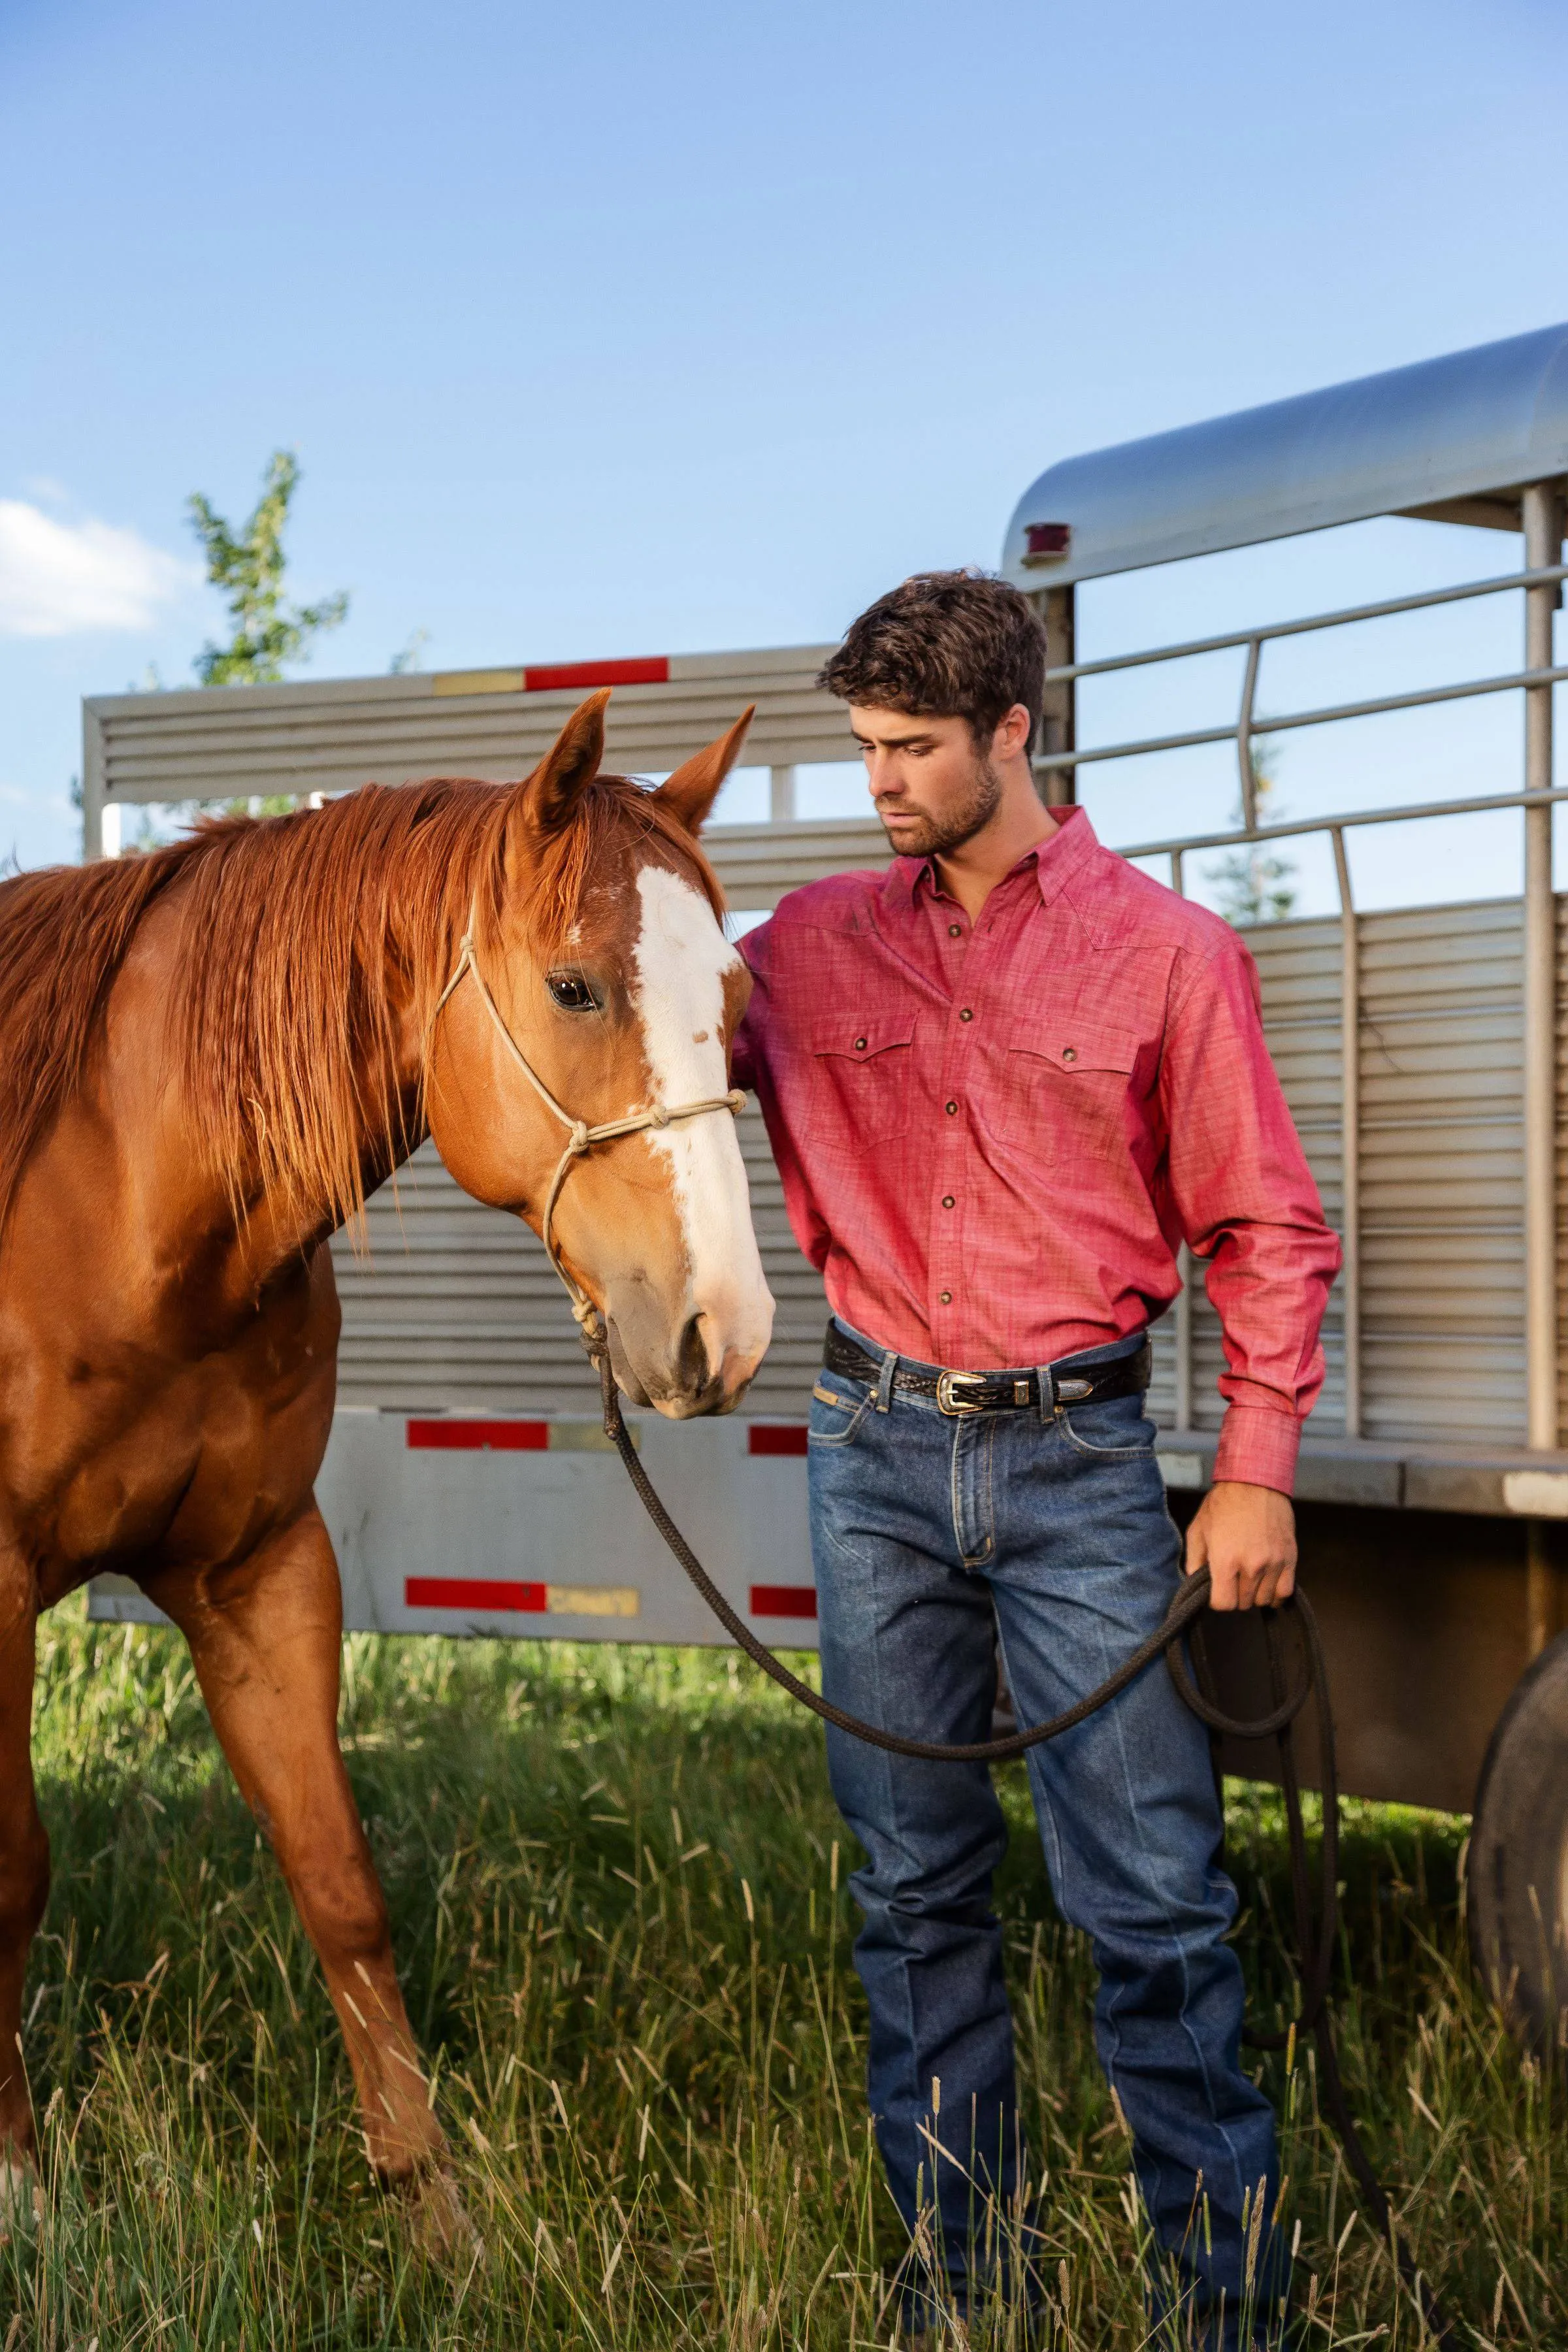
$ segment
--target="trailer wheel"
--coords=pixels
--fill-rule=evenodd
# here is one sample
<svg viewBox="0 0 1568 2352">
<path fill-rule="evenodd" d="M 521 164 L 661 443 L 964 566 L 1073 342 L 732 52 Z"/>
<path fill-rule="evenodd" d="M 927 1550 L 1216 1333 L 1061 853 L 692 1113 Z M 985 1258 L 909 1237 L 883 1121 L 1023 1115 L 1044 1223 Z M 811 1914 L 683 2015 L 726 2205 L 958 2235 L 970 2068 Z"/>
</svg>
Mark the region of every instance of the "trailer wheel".
<svg viewBox="0 0 1568 2352">
<path fill-rule="evenodd" d="M 1493 1733 L 1479 1782 L 1467 1871 L 1470 1940 L 1475 1962 L 1517 2036 L 1531 2048 L 1568 2050 L 1568 1633 L 1550 1643 L 1515 1687 Z"/>
</svg>

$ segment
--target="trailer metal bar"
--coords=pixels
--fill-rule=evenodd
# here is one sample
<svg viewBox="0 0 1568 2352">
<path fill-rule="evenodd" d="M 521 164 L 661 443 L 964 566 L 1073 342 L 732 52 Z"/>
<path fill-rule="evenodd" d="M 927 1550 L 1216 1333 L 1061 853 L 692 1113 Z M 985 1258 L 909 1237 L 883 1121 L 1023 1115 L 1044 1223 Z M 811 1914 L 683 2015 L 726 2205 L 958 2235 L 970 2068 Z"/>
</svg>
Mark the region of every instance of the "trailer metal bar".
<svg viewBox="0 0 1568 2352">
<path fill-rule="evenodd" d="M 1552 785 L 1552 696 L 1542 676 L 1552 666 L 1553 615 L 1562 590 L 1538 579 L 1525 592 L 1525 674 L 1534 678 L 1525 696 L 1525 784 L 1531 800 L 1524 810 L 1523 1073 L 1524 1217 L 1528 1444 L 1533 1448 L 1554 1448 L 1558 1435 L 1558 1358 L 1556 1299 L 1555 1108 L 1556 914 L 1552 886 L 1552 822 L 1550 797 Z M 1526 570 L 1532 572 L 1553 567 L 1562 551 L 1562 510 L 1555 484 L 1536 484 L 1523 491 Z"/>
<path fill-rule="evenodd" d="M 1439 589 L 1200 639 L 1048 668 L 1045 679 L 1050 685 L 1229 649 L 1497 593 L 1562 582 L 1568 574 L 1568 565 L 1558 562 Z"/>
<path fill-rule="evenodd" d="M 1193 1289 L 1197 1264 L 1188 1244 L 1183 1242 L 1178 1248 L 1177 1265 L 1180 1286 L 1174 1309 L 1175 1376 L 1174 1381 L 1174 1429 L 1181 1433 L 1194 1431 L 1194 1310 Z"/>
<path fill-rule="evenodd" d="M 1343 1261 L 1341 1281 L 1344 1393 L 1343 1418 L 1345 1437 L 1358 1440 L 1363 1433 L 1362 1241 L 1361 1184 L 1360 937 L 1342 826 L 1334 825 L 1331 835 L 1341 908 L 1342 951 L 1341 1044 L 1342 1075 L 1342 1233 Z"/>
<path fill-rule="evenodd" d="M 1076 769 L 1090 763 L 1241 740 L 1244 732 L 1273 733 L 1515 690 L 1547 688 L 1568 679 L 1568 667 L 1533 668 L 1497 677 L 1296 713 L 1271 715 L 1260 726 L 1250 722 L 1245 714 L 1231 725 L 1052 754 L 1048 764 L 1057 769 Z M 1260 828 L 1234 836 L 1239 839 L 1257 838 Z M 1249 663 L 1248 678 L 1255 684 L 1256 671 Z"/>
<path fill-rule="evenodd" d="M 1245 830 L 1249 835 L 1258 830 L 1258 781 L 1252 750 L 1257 685 L 1262 642 L 1255 638 L 1248 646 L 1241 697 L 1240 711 L 1236 733 L 1240 779 L 1240 802 Z"/>
<path fill-rule="evenodd" d="M 1130 860 L 1164 856 L 1174 863 L 1190 853 L 1366 826 L 1517 808 L 1547 807 L 1568 799 L 1568 787 L 1553 787 L 1547 791 L 1488 795 L 1414 804 L 1385 806 L 1367 812 L 1334 812 L 1259 826 L 1251 835 L 1238 830 L 1166 838 L 1118 847 L 1115 853 Z M 1555 675 L 1568 677 L 1568 670 Z"/>
</svg>

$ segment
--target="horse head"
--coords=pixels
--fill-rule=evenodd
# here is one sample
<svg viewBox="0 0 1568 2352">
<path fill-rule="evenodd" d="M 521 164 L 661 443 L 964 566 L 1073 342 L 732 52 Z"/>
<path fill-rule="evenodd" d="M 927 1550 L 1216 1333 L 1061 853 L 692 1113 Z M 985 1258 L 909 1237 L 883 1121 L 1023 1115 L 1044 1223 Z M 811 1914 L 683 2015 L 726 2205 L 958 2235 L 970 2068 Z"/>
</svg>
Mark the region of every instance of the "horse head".
<svg viewBox="0 0 1568 2352">
<path fill-rule="evenodd" d="M 509 795 L 498 859 L 474 902 L 462 950 L 432 1032 L 425 1081 L 430 1128 L 447 1168 L 470 1194 L 522 1215 L 546 1240 L 569 1283 L 603 1321 L 618 1384 L 632 1400 L 676 1419 L 733 1409 L 766 1352 L 773 1310 L 752 1232 L 745 1172 L 727 1096 L 729 1045 L 750 994 L 750 975 L 721 929 L 717 890 L 695 838 L 739 752 L 752 713 L 653 791 L 601 773 L 605 693 L 583 703 L 538 769 Z M 589 1140 L 584 1131 L 625 1121 L 630 1131 Z"/>
</svg>

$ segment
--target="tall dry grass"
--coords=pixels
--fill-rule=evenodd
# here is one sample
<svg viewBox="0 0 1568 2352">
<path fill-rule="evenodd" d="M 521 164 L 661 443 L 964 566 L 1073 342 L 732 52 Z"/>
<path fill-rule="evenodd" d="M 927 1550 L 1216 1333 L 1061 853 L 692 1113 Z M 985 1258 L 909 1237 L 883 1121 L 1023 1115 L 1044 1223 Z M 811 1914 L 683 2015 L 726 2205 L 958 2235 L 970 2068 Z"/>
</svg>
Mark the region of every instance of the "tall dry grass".
<svg viewBox="0 0 1568 2352">
<path fill-rule="evenodd" d="M 391 1903 L 400 1964 L 483 2252 L 446 2271 L 422 2266 L 363 2162 L 333 2020 L 273 1868 L 217 1758 L 175 1636 L 52 1622 L 37 1679 L 37 1753 L 57 1877 L 27 1996 L 26 2053 L 40 2113 L 44 2220 L 0 2252 L 0 2352 L 187 2352 L 187 2347 L 852 2347 L 889 2341 L 889 2279 L 905 2252 L 868 2142 L 852 1909 L 816 1730 L 731 1655 L 551 1645 L 351 1641 L 342 1714 L 351 1768 Z M 1420 2258 L 1476 2347 L 1568 2347 L 1568 2210 L 1561 2088 L 1513 2053 L 1467 1971 L 1457 1886 L 1461 1823 L 1352 1805 L 1344 1857 L 1342 2053 L 1356 2109 Z M 1141 2230 L 1122 2135 L 1092 2058 L 1087 1954 L 1052 1917 L 1020 1769 L 1002 1780 L 1016 1840 L 1002 1887 L 1034 2168 L 1046 2183 L 1049 2346 L 1079 2352 L 1142 2346 Z M 1300 2226 L 1300 2344 L 1416 2347 L 1421 2327 L 1354 2205 L 1305 2058 L 1265 2063 L 1282 2113 L 1288 2227 Z M 1282 1826 L 1272 1798 L 1234 1788 L 1230 1811 L 1244 1955 L 1264 2022 L 1290 2005 Z"/>
</svg>

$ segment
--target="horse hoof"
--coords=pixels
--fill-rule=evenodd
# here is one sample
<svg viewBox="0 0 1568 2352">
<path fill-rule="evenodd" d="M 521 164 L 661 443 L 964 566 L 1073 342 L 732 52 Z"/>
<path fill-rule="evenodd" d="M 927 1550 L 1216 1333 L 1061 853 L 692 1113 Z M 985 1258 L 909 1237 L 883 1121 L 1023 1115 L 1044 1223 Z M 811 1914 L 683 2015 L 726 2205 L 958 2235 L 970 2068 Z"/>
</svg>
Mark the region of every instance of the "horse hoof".
<svg viewBox="0 0 1568 2352">
<path fill-rule="evenodd" d="M 483 2242 L 468 2214 L 451 2174 L 434 2168 L 418 2175 L 406 2190 L 410 2230 L 416 2251 L 429 2262 L 444 2264 L 476 2262 L 483 2252 Z"/>
<path fill-rule="evenodd" d="M 42 2192 L 35 2168 L 29 2159 L 0 2158 L 0 2246 L 8 2242 L 15 2230 L 27 2230 L 42 2222 Z"/>
</svg>

